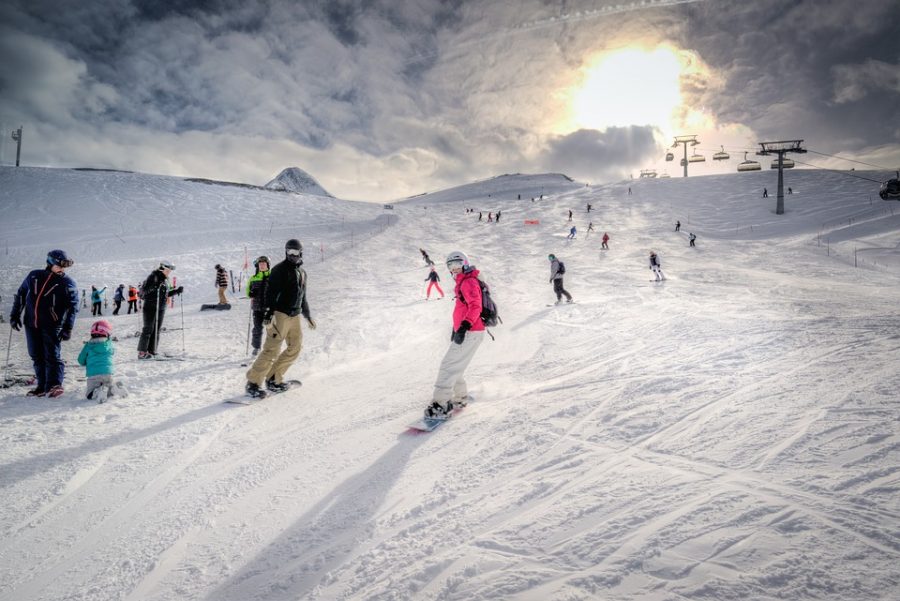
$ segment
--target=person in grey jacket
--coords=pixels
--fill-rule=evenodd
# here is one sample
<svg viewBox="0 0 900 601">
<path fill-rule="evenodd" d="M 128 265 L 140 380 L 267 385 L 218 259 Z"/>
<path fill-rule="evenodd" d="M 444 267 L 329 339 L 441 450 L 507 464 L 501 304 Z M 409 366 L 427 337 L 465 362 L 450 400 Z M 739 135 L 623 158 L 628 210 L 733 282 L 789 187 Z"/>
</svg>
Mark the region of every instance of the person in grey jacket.
<svg viewBox="0 0 900 601">
<path fill-rule="evenodd" d="M 550 281 L 554 287 L 554 291 L 557 297 L 556 305 L 562 303 L 562 296 L 566 297 L 568 303 L 573 302 L 572 295 L 563 288 L 563 277 L 565 273 L 565 265 L 553 254 L 549 254 L 548 258 L 550 262 L 550 268 L 551 272 Z"/>
</svg>

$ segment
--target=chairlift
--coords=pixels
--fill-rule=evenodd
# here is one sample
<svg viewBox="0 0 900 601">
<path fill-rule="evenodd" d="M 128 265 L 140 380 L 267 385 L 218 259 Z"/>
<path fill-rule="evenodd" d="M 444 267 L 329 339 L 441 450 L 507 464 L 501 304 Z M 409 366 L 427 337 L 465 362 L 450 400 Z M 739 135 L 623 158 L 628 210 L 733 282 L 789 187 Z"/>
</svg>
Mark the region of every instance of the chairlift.
<svg viewBox="0 0 900 601">
<path fill-rule="evenodd" d="M 655 178 L 657 177 L 657 173 L 655 169 L 644 169 L 646 170 L 641 170 L 640 173 L 639 177 L 642 178 Z"/>
<path fill-rule="evenodd" d="M 665 154 L 665 159 L 667 162 L 675 160 L 674 159 L 674 154 L 671 152 L 667 152 L 666 156 Z"/>
<path fill-rule="evenodd" d="M 784 158 L 782 162 L 782 168 L 787 169 L 794 168 L 795 164 L 793 160 L 788 158 Z M 771 169 L 778 169 L 778 160 L 776 159 L 771 162 Z"/>
<path fill-rule="evenodd" d="M 671 176 L 667 173 L 663 172 L 665 173 L 659 175 L 658 177 L 661 178 L 670 178 Z"/>
<path fill-rule="evenodd" d="M 726 152 L 724 150 L 724 146 L 720 146 L 722 150 L 720 152 L 716 152 L 713 156 L 713 160 L 718 161 L 724 160 L 728 160 L 731 156 Z"/>
<path fill-rule="evenodd" d="M 680 166 L 685 167 L 687 163 L 685 159 L 683 158 L 681 159 L 680 160 Z"/>
<path fill-rule="evenodd" d="M 737 170 L 738 172 L 742 172 L 757 171 L 761 170 L 761 166 L 759 162 L 751 160 L 747 160 L 747 152 L 745 152 L 745 160 L 738 165 Z"/>
<path fill-rule="evenodd" d="M 701 154 L 694 154 L 689 157 L 688 162 L 691 163 L 696 163 L 705 162 L 705 156 Z"/>
</svg>

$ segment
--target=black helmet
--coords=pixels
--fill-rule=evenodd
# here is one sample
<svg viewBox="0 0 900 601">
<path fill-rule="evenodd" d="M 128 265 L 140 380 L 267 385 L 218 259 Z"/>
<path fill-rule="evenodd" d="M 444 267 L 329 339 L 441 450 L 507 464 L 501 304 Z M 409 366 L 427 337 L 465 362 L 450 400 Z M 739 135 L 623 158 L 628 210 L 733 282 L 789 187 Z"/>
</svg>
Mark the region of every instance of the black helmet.
<svg viewBox="0 0 900 601">
<path fill-rule="evenodd" d="M 271 262 L 269 258 L 265 255 L 261 255 L 253 261 L 254 267 L 258 267 L 259 263 L 265 262 L 267 264 L 271 266 Z"/>
<path fill-rule="evenodd" d="M 285 253 L 288 260 L 297 265 L 302 265 L 302 245 L 298 239 L 289 239 L 285 245 Z"/>
<path fill-rule="evenodd" d="M 74 263 L 63 250 L 56 249 L 49 251 L 47 258 L 47 264 L 51 266 L 56 265 L 63 268 L 67 268 L 73 265 Z"/>
</svg>

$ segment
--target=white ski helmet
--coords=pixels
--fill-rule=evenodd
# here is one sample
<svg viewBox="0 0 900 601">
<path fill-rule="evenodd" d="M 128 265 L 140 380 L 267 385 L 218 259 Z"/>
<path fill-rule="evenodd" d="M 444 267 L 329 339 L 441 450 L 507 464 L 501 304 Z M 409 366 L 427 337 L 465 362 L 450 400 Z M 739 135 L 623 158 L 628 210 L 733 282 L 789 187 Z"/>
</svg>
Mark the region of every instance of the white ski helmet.
<svg viewBox="0 0 900 601">
<path fill-rule="evenodd" d="M 446 264 L 448 268 L 452 273 L 454 268 L 458 267 L 460 270 L 464 271 L 470 266 L 468 257 L 462 251 L 454 251 L 447 255 Z"/>
</svg>

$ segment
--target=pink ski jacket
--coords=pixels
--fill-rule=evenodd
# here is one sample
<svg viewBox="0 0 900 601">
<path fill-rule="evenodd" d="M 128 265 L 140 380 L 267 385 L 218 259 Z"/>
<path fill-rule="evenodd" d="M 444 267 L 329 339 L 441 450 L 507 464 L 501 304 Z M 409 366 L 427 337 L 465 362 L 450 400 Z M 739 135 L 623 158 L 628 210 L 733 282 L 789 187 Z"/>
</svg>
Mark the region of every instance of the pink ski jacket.
<svg viewBox="0 0 900 601">
<path fill-rule="evenodd" d="M 457 330 L 463 321 L 468 321 L 471 325 L 471 331 L 481 331 L 486 330 L 480 316 L 482 309 L 482 299 L 480 286 L 477 280 L 479 272 L 476 268 L 470 271 L 456 274 L 455 297 L 456 301 L 453 314 L 453 331 Z"/>
</svg>

